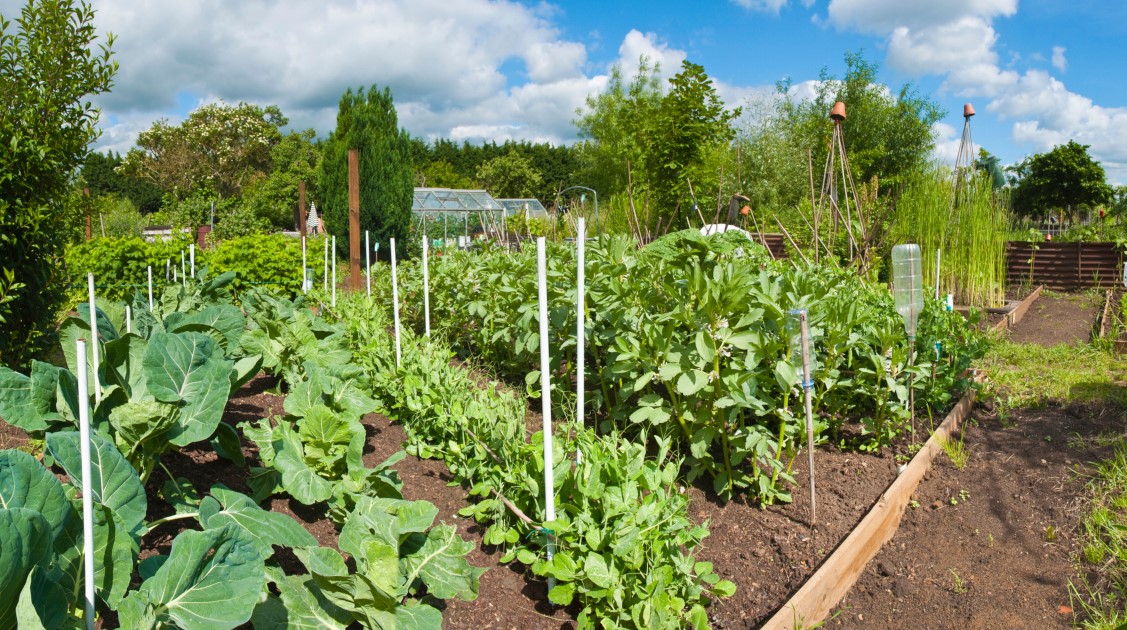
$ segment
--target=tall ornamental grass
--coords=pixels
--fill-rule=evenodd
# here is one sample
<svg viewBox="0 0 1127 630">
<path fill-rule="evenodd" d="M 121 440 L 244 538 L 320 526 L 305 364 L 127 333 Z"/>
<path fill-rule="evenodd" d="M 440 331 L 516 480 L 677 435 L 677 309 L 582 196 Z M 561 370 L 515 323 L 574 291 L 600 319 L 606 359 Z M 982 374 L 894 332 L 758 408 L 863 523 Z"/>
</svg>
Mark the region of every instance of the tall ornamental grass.
<svg viewBox="0 0 1127 630">
<path fill-rule="evenodd" d="M 1005 252 L 1007 229 L 1011 221 L 1004 193 L 995 192 L 988 178 L 976 177 L 960 188 L 956 203 L 951 171 L 937 167 L 915 175 L 909 180 L 895 208 L 891 226 L 894 243 L 919 243 L 923 257 L 924 282 L 929 294 L 935 290 L 936 250 L 942 250 L 939 294 L 952 293 L 956 302 L 977 307 L 999 306 L 1004 302 Z"/>
</svg>

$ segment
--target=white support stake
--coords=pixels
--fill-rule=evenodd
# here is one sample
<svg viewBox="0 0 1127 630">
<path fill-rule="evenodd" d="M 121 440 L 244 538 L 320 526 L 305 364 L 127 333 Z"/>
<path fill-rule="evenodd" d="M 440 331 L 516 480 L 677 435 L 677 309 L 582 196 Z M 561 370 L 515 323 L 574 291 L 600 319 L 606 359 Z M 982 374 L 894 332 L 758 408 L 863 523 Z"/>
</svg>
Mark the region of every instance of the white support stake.
<svg viewBox="0 0 1127 630">
<path fill-rule="evenodd" d="M 800 327 L 803 369 L 803 386 L 805 398 L 805 413 L 807 436 L 807 444 L 809 459 L 809 480 L 811 505 L 810 510 L 810 519 L 811 528 L 815 528 L 816 520 L 816 503 L 815 484 L 814 451 L 815 446 L 813 421 L 812 416 L 812 398 L 813 382 L 811 373 L 808 325 L 808 314 L 805 309 L 800 312 Z"/>
<path fill-rule="evenodd" d="M 183 284 L 186 284 L 187 275 L 186 258 L 186 254 L 182 249 L 181 253 L 181 257 L 180 280 Z"/>
<path fill-rule="evenodd" d="M 80 450 L 82 477 L 81 485 L 83 520 L 83 544 L 84 548 L 83 561 L 84 566 L 85 624 L 88 630 L 94 629 L 94 568 L 93 499 L 91 486 L 92 480 L 90 443 L 90 417 L 86 359 L 86 339 L 77 339 L 77 346 L 78 390 L 80 441 Z"/>
<path fill-rule="evenodd" d="M 323 290 L 328 290 L 329 257 L 329 239 L 325 239 L 324 255 L 323 278 Z"/>
<path fill-rule="evenodd" d="M 425 224 L 424 227 L 424 233 L 422 237 L 422 263 L 424 287 L 424 316 L 425 334 L 429 339 L 430 333 L 430 315 L 429 292 L 429 270 L 428 266 L 429 248 L 427 236 L 425 233 Z"/>
<path fill-rule="evenodd" d="M 371 298 L 371 267 L 370 254 L 371 252 L 369 236 L 369 231 L 365 229 L 365 252 L 366 280 L 367 296 Z"/>
<path fill-rule="evenodd" d="M 550 358 L 548 344 L 548 316 L 545 241 L 544 237 L 537 237 L 537 252 L 539 304 L 540 366 L 541 376 L 544 460 L 545 522 L 555 521 L 553 463 L 553 451 L 550 390 Z M 547 558 L 550 562 L 555 552 L 555 541 L 551 535 L 547 535 Z M 555 580 L 549 577 L 548 591 L 555 587 Z"/>
<path fill-rule="evenodd" d="M 585 361 L 585 221 L 584 217 L 578 217 L 576 226 L 577 264 L 577 321 L 576 334 L 577 338 L 576 375 L 577 412 L 576 419 L 578 425 L 577 429 L 582 431 L 584 427 Z M 577 448 L 576 457 L 576 463 L 582 463 L 582 453 Z"/>
<path fill-rule="evenodd" d="M 93 273 L 88 273 L 88 293 L 89 315 L 89 323 L 91 331 L 91 355 L 92 359 L 91 363 L 93 375 L 93 383 L 94 395 L 96 403 L 100 403 L 101 397 L 101 389 L 98 375 L 99 367 L 99 354 L 97 320 L 96 314 L 95 285 Z"/>
<path fill-rule="evenodd" d="M 936 263 L 935 286 L 935 299 L 938 300 L 940 295 L 940 275 L 941 253 L 941 249 L 937 249 L 936 254 Z"/>
<path fill-rule="evenodd" d="M 393 300 L 393 309 L 395 336 L 396 366 L 400 368 L 401 360 L 400 319 L 400 314 L 398 294 L 397 267 L 397 263 L 395 239 L 390 239 Z"/>
<path fill-rule="evenodd" d="M 127 334 L 132 332 L 132 328 L 131 321 L 132 317 L 131 310 L 131 306 L 127 304 L 125 306 L 125 318 L 126 332 Z"/>
<path fill-rule="evenodd" d="M 334 309 L 336 307 L 337 285 L 337 266 L 336 259 L 337 253 L 335 235 L 332 238 L 332 289 L 331 304 Z"/>
<path fill-rule="evenodd" d="M 154 307 L 153 291 L 152 270 L 151 264 L 147 269 L 148 279 L 148 303 L 150 312 L 152 312 Z"/>
<path fill-rule="evenodd" d="M 171 270 L 171 259 L 166 258 L 166 266 L 165 281 L 166 285 L 169 281 L 171 276 L 170 268 Z"/>
<path fill-rule="evenodd" d="M 301 236 L 302 254 L 302 262 L 301 273 L 302 277 L 301 284 L 301 288 L 303 295 L 307 290 L 307 286 L 309 278 L 307 276 L 307 251 L 306 236 Z"/>
<path fill-rule="evenodd" d="M 190 243 L 190 266 L 191 276 L 189 277 L 196 278 L 195 252 L 195 243 Z"/>
</svg>

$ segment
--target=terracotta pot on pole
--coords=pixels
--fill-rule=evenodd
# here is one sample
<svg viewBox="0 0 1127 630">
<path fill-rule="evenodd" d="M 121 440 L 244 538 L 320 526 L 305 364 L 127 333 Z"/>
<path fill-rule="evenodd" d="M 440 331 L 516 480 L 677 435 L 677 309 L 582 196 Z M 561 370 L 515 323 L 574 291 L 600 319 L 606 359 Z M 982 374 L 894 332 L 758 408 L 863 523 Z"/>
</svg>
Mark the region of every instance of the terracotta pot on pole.
<svg viewBox="0 0 1127 630">
<path fill-rule="evenodd" d="M 964 118 L 968 118 L 973 117 L 976 113 L 971 103 L 964 104 L 963 113 Z"/>
<path fill-rule="evenodd" d="M 846 119 L 845 103 L 838 101 L 834 105 L 831 111 L 830 117 L 834 120 L 839 122 Z"/>
</svg>

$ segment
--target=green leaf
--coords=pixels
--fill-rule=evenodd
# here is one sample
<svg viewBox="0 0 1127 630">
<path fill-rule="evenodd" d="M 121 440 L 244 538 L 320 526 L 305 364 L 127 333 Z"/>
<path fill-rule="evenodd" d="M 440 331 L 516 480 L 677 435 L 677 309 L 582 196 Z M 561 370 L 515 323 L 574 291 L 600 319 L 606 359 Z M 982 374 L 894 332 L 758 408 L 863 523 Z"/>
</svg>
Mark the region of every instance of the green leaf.
<svg viewBox="0 0 1127 630">
<path fill-rule="evenodd" d="M 330 547 L 310 546 L 312 547 L 293 548 L 295 554 L 306 568 L 309 573 L 333 576 L 344 576 L 348 574 L 348 568 L 340 553 Z"/>
<path fill-rule="evenodd" d="M 263 362 L 263 356 L 256 354 L 250 356 L 246 356 L 238 360 L 234 363 L 232 371 L 230 375 L 230 394 L 232 395 L 250 380 L 260 372 Z"/>
<path fill-rule="evenodd" d="M 53 423 L 64 419 L 55 410 L 60 368 L 33 360 L 30 376 L 25 376 L 6 367 L 0 366 L 0 418 L 9 424 L 21 428 L 30 433 L 46 431 Z"/>
<path fill-rule="evenodd" d="M 205 529 L 221 528 L 231 523 L 242 528 L 248 536 L 256 542 L 263 558 L 269 558 L 273 553 L 273 545 L 288 547 L 305 547 L 317 545 L 317 541 L 304 527 L 291 517 L 281 513 L 263 510 L 250 498 L 240 493 L 216 485 L 210 491 L 212 496 L 204 498 L 200 505 L 199 520 Z"/>
<path fill-rule="evenodd" d="M 400 630 L 440 630 L 442 626 L 442 613 L 438 609 L 414 599 L 408 599 L 405 603 L 397 607 L 395 611 L 395 620 Z"/>
<path fill-rule="evenodd" d="M 306 462 L 303 443 L 298 435 L 284 424 L 279 426 L 281 437 L 273 440 L 274 456 L 274 466 L 281 474 L 282 484 L 286 492 L 305 505 L 310 505 L 327 500 L 333 495 L 333 483 L 322 477 Z"/>
<path fill-rule="evenodd" d="M 612 586 L 612 575 L 603 556 L 597 553 L 591 552 L 587 556 L 584 562 L 583 572 L 589 580 L 597 586 L 601 588 L 608 588 Z"/>
<path fill-rule="evenodd" d="M 193 332 L 171 334 L 157 331 L 151 338 L 143 360 L 149 391 L 160 401 L 180 404 L 181 410 L 177 425 L 171 432 L 170 441 L 180 446 L 208 439 L 213 433 L 222 416 L 230 391 L 231 362 L 215 356 L 214 342 L 205 335 Z"/>
<path fill-rule="evenodd" d="M 735 584 L 728 580 L 721 580 L 712 586 L 712 593 L 718 597 L 731 597 L 735 593 L 737 588 Z"/>
<path fill-rule="evenodd" d="M 322 595 L 320 590 L 309 576 L 286 576 L 281 580 L 275 583 L 281 596 L 281 610 L 272 611 L 272 616 L 268 618 L 264 616 L 268 610 L 259 610 L 262 606 L 257 607 L 251 620 L 256 628 L 277 628 L 319 630 L 344 630 L 353 619 L 352 615 L 341 609 Z"/>
<path fill-rule="evenodd" d="M 476 599 L 478 593 L 479 579 L 485 570 L 471 566 L 464 556 L 474 549 L 474 544 L 459 537 L 454 527 L 443 525 L 434 528 L 427 533 L 426 542 L 416 551 L 402 558 L 403 570 L 408 574 L 408 586 L 416 576 L 422 580 L 430 594 L 441 599 L 456 597 L 468 601 Z"/>
<path fill-rule="evenodd" d="M 115 608 L 125 595 L 132 576 L 137 547 L 128 527 L 112 509 L 102 504 L 94 504 L 94 530 L 95 586 L 97 596 L 109 606 Z M 84 577 L 84 544 L 82 519 L 74 518 L 55 542 L 56 557 L 49 577 L 68 592 L 77 593 L 81 591 Z M 74 509 L 80 510 L 82 505 L 78 502 Z"/>
<path fill-rule="evenodd" d="M 47 558 L 51 549 L 51 528 L 47 520 L 37 511 L 26 508 L 0 509 L 0 558 L 4 558 L 0 565 L 0 626 L 7 628 L 16 627 L 16 607 L 28 577 L 32 569 Z"/>
<path fill-rule="evenodd" d="M 676 385 L 678 393 L 685 396 L 694 395 L 709 384 L 708 374 L 698 369 L 694 369 L 682 373 L 679 377 Z"/>
<path fill-rule="evenodd" d="M 548 597 L 551 602 L 559 606 L 564 607 L 569 606 L 573 601 L 576 590 L 576 584 L 573 582 L 566 582 L 557 585 L 548 592 Z"/>
<path fill-rule="evenodd" d="M 775 377 L 781 388 L 785 391 L 797 386 L 800 382 L 800 378 L 794 366 L 786 361 L 778 361 L 775 367 Z"/>
<path fill-rule="evenodd" d="M 211 529 L 200 532 L 189 530 L 183 532 L 174 539 L 168 560 L 125 601 L 131 603 L 123 609 L 122 627 L 134 627 L 150 616 L 162 624 L 173 624 L 181 628 L 226 629 L 248 622 L 265 584 L 265 564 L 255 544 L 243 528 L 229 524 L 220 529 Z"/>
<path fill-rule="evenodd" d="M 91 434 L 91 488 L 94 500 L 109 507 L 119 516 L 129 532 L 134 533 L 138 531 L 147 513 L 147 500 L 144 488 L 135 470 L 113 444 L 99 434 Z M 46 441 L 48 451 L 63 468 L 76 488 L 82 488 L 82 473 L 79 431 L 48 433 Z"/>
<path fill-rule="evenodd" d="M 50 528 L 52 538 L 56 537 L 63 531 L 73 514 L 73 509 L 61 484 L 56 477 L 33 457 L 25 452 L 13 450 L 0 451 L 0 509 L 26 508 L 39 513 L 44 517 Z"/>
<path fill-rule="evenodd" d="M 238 349 L 246 323 L 245 317 L 237 307 L 229 304 L 216 304 L 205 307 L 201 310 L 187 314 L 168 327 L 168 332 L 177 332 L 199 330 L 198 326 L 204 326 L 216 329 L 224 341 L 224 350 L 226 355 L 232 355 L 234 350 Z"/>
<path fill-rule="evenodd" d="M 242 446 L 240 437 L 237 431 L 231 426 L 221 421 L 216 428 L 216 432 L 211 441 L 213 448 L 219 456 L 231 461 L 240 467 L 244 467 L 246 463 L 245 457 L 242 451 Z"/>
<path fill-rule="evenodd" d="M 14 615 L 16 622 L 16 627 L 22 630 L 48 630 L 41 618 L 41 612 L 37 609 L 33 589 L 33 579 L 40 569 L 36 569 L 25 581 L 14 611 Z M 54 610 L 61 612 L 61 606 L 55 605 Z"/>
</svg>

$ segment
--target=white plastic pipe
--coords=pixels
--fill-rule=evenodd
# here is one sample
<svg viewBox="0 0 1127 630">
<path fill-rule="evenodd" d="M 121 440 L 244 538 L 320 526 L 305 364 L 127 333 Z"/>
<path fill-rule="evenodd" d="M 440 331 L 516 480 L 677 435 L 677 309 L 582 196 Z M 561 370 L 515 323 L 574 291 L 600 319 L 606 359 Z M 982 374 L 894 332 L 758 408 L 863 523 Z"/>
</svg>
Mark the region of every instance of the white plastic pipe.
<svg viewBox="0 0 1127 630">
<path fill-rule="evenodd" d="M 190 266 L 191 276 L 189 277 L 196 278 L 195 253 L 195 243 L 190 243 Z"/>
<path fill-rule="evenodd" d="M 550 522 L 555 520 L 554 494 L 553 451 L 550 391 L 550 359 L 548 343 L 548 314 L 546 268 L 545 241 L 544 237 L 537 237 L 537 254 L 539 301 L 540 368 L 541 374 L 544 462 L 545 520 Z M 547 557 L 550 562 L 554 554 L 555 546 L 554 539 L 550 534 L 547 538 Z M 554 586 L 554 579 L 549 579 L 549 592 Z"/>
<path fill-rule="evenodd" d="M 371 252 L 369 236 L 369 231 L 365 229 L 365 250 L 366 282 L 367 296 L 371 297 L 371 269 L 370 252 Z"/>
<path fill-rule="evenodd" d="M 166 268 L 165 279 L 166 285 L 170 279 L 171 259 L 166 259 Z"/>
<path fill-rule="evenodd" d="M 125 318 L 126 332 L 127 334 L 132 332 L 131 319 L 132 319 L 131 312 L 131 306 L 127 304 L 125 306 Z"/>
<path fill-rule="evenodd" d="M 154 307 L 153 290 L 152 269 L 151 265 L 147 267 L 148 281 L 148 303 L 150 312 L 152 312 Z"/>
<path fill-rule="evenodd" d="M 173 271 L 172 276 L 173 283 L 179 283 L 178 268 L 173 267 Z"/>
<path fill-rule="evenodd" d="M 323 278 L 323 290 L 328 290 L 329 257 L 329 239 L 325 238 L 324 255 Z"/>
<path fill-rule="evenodd" d="M 936 254 L 936 263 L 935 286 L 935 299 L 939 300 L 940 292 L 940 275 L 941 253 L 941 249 L 937 249 Z"/>
<path fill-rule="evenodd" d="M 808 325 L 808 313 L 804 309 L 800 313 L 800 327 L 803 368 L 803 385 L 805 401 L 805 413 L 807 436 L 807 444 L 809 460 L 809 479 L 811 506 L 810 510 L 811 518 L 811 528 L 816 525 L 816 503 L 815 484 L 814 451 L 815 446 L 812 413 L 812 398 L 813 382 L 811 373 Z"/>
<path fill-rule="evenodd" d="M 308 280 L 307 273 L 307 251 L 306 236 L 301 236 L 302 255 L 302 259 L 301 276 L 302 274 L 301 286 L 302 294 L 306 293 Z"/>
<path fill-rule="evenodd" d="M 94 380 L 92 384 L 96 403 L 100 403 L 101 397 L 101 389 L 98 375 L 99 367 L 99 353 L 98 338 L 99 338 L 97 326 L 94 273 L 88 273 L 88 293 L 89 315 L 89 323 L 91 331 L 91 362 Z"/>
<path fill-rule="evenodd" d="M 395 239 L 391 237 L 390 241 L 393 299 L 393 309 L 396 357 L 396 366 L 399 367 L 401 363 L 400 317 L 398 294 L 397 267 L 397 261 Z"/>
<path fill-rule="evenodd" d="M 181 254 L 181 259 L 180 278 L 181 282 L 186 284 L 187 275 L 186 258 L 186 254 L 182 249 Z"/>
<path fill-rule="evenodd" d="M 577 320 L 576 335 L 577 339 L 576 372 L 576 385 L 577 407 L 576 421 L 578 425 L 577 429 L 581 431 L 584 427 L 585 361 L 585 220 L 582 216 L 577 219 L 576 234 L 577 258 Z M 582 453 L 577 449 L 575 462 L 580 463 L 582 459 Z"/>
<path fill-rule="evenodd" d="M 424 286 L 424 290 L 423 294 L 424 300 L 424 323 L 426 336 L 430 337 L 430 316 L 429 293 L 429 270 L 428 266 L 429 248 L 427 236 L 425 233 L 425 223 L 424 226 L 424 233 L 422 237 L 422 262 Z"/>
<path fill-rule="evenodd" d="M 335 235 L 332 238 L 332 291 L 331 304 L 334 309 L 336 307 L 337 285 L 337 266 L 336 259 L 337 255 Z"/>
<path fill-rule="evenodd" d="M 77 349 L 79 421 L 80 435 L 80 449 L 82 478 L 81 485 L 83 520 L 85 619 L 86 628 L 90 630 L 94 629 L 94 568 L 93 501 L 91 488 L 90 417 L 86 359 L 87 353 L 85 339 L 78 339 L 76 343 Z"/>
</svg>

